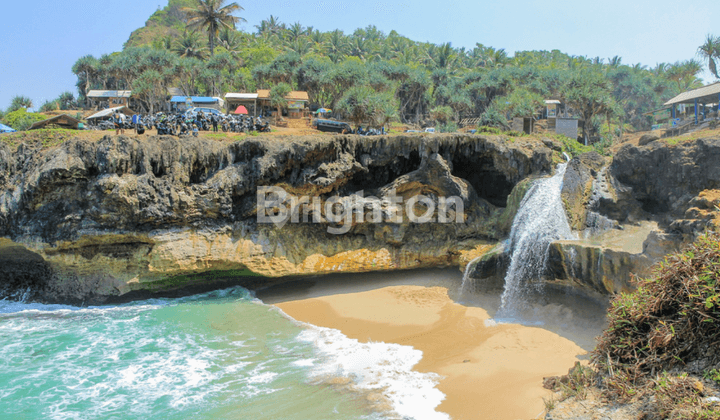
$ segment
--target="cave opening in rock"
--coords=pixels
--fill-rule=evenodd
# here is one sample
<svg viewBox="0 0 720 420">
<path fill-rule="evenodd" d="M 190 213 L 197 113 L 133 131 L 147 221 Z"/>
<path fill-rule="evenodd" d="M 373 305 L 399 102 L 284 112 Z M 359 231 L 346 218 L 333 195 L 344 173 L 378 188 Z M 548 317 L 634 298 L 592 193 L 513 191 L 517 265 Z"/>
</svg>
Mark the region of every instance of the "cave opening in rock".
<svg viewBox="0 0 720 420">
<path fill-rule="evenodd" d="M 514 184 L 508 181 L 504 174 L 494 167 L 493 161 L 490 156 L 469 156 L 460 154 L 456 154 L 453 158 L 452 162 L 453 166 L 453 175 L 464 179 L 469 182 L 479 196 L 497 207 L 506 207 L 507 203 L 507 199 L 512 191 Z"/>
<path fill-rule="evenodd" d="M 151 159 L 150 161 L 153 174 L 157 178 L 163 177 L 166 173 L 164 165 L 160 162 L 154 159 Z"/>
<path fill-rule="evenodd" d="M 411 151 L 408 156 L 397 156 L 392 161 L 387 164 L 378 166 L 372 165 L 368 166 L 368 171 L 356 174 L 350 183 L 345 187 L 350 192 L 361 191 L 371 191 L 385 186 L 401 176 L 409 173 L 418 169 L 422 161 L 417 151 Z"/>
</svg>

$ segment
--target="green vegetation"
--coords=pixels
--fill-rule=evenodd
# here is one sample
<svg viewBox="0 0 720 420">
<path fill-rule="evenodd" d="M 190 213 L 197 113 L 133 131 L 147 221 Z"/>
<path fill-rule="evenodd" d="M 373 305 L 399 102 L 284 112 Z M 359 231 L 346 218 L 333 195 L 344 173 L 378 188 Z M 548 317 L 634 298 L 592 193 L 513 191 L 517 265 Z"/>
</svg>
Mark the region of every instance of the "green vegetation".
<svg viewBox="0 0 720 420">
<path fill-rule="evenodd" d="M 70 92 L 67 91 L 62 93 L 55 99 L 50 101 L 46 101 L 39 109 L 40 112 L 46 112 L 56 110 L 68 110 L 77 108 L 77 104 L 74 95 Z"/>
<path fill-rule="evenodd" d="M 720 385 L 720 370 L 716 369 L 710 369 L 712 370 L 707 370 L 703 372 L 703 378 L 710 380 Z"/>
<path fill-rule="evenodd" d="M 39 129 L 28 131 L 20 131 L 13 133 L 4 134 L 0 137 L 0 141 L 8 145 L 12 150 L 16 150 L 20 144 L 37 145 L 44 149 L 56 146 L 61 144 L 68 140 L 77 136 L 78 131 L 69 129 L 54 128 L 52 129 Z"/>
<path fill-rule="evenodd" d="M 23 96 L 16 96 L 12 98 L 11 103 L 6 112 L 9 113 L 22 109 L 32 108 L 33 104 L 31 99 L 27 97 Z"/>
<path fill-rule="evenodd" d="M 708 33 L 705 43 L 698 48 L 698 54 L 707 61 L 709 70 L 716 78 L 720 79 L 720 76 L 718 72 L 716 60 L 720 60 L 720 36 L 714 36 Z"/>
<path fill-rule="evenodd" d="M 649 122 L 641 113 L 660 107 L 665 100 L 685 89 L 699 85 L 700 61 L 690 60 L 670 64 L 662 63 L 651 69 L 641 65 L 623 65 L 619 56 L 608 59 L 573 56 L 557 51 L 517 51 L 511 58 L 505 51 L 478 43 L 473 49 L 457 48 L 448 43 L 438 45 L 410 40 L 394 31 L 385 33 L 370 25 L 347 34 L 339 30 L 323 32 L 298 22 L 288 25 L 271 16 L 257 25 L 254 33 L 234 30 L 242 8 L 219 0 L 170 0 L 167 6 L 152 15 L 145 26 L 133 33 L 122 51 L 98 58 L 87 56 L 80 58 L 73 68 L 82 100 L 88 89 L 131 89 L 138 92 L 147 111 L 159 104 L 162 96 L 152 92 L 151 85 L 159 91 L 168 87 L 180 87 L 186 94 L 216 96 L 229 92 L 271 89 L 279 83 L 286 83 L 295 90 L 307 90 L 311 103 L 336 110 L 341 118 L 367 116 L 363 124 L 394 120 L 407 124 L 436 126 L 440 131 L 453 131 L 463 118 L 481 118 L 481 125 L 507 130 L 509 118 L 534 115 L 543 107 L 542 99 L 558 98 L 573 106 L 586 121 L 583 136 L 593 142 L 616 139 L 627 127 L 633 129 L 649 128 Z M 375 107 L 361 112 L 356 108 L 364 102 Z"/>
<path fill-rule="evenodd" d="M 638 419 L 720 419 L 720 406 L 705 397 L 718 393 L 708 389 L 720 385 L 720 372 L 717 368 L 717 338 L 720 334 L 720 232 L 709 231 L 703 235 L 686 251 L 670 256 L 657 267 L 652 278 L 637 280 L 637 291 L 616 296 L 609 310 L 609 323 L 592 354 L 591 362 L 596 371 L 578 364 L 565 376 L 545 378 L 544 387 L 561 393 L 544 402 L 548 410 L 555 408 L 556 403 L 572 396 L 581 401 L 587 397 L 590 386 L 599 391 L 601 400 L 616 403 L 637 403 L 632 406 Z M 709 386 L 701 380 L 711 381 Z"/>
<path fill-rule="evenodd" d="M 19 131 L 27 130 L 33 123 L 45 120 L 47 117 L 43 115 L 34 113 L 28 113 L 25 108 L 20 108 L 6 113 L 0 122 L 9 126 Z"/>
<path fill-rule="evenodd" d="M 185 7 L 180 10 L 186 13 L 188 28 L 194 30 L 201 29 L 208 33 L 208 43 L 211 57 L 214 53 L 215 41 L 218 35 L 220 29 L 235 29 L 235 24 L 243 19 L 232 14 L 244 9 L 234 2 L 224 6 L 225 0 L 197 0 L 197 4 L 193 7 Z"/>
<path fill-rule="evenodd" d="M 646 418 L 666 418 L 719 419 L 720 413 L 705 401 L 703 384 L 687 374 L 669 374 L 679 368 L 714 381 L 720 381 L 720 373 L 713 367 L 717 339 L 720 331 L 720 234 L 711 231 L 701 236 L 687 251 L 669 257 L 658 267 L 651 278 L 638 280 L 638 288 L 635 292 L 622 294 L 615 298 L 609 310 L 609 323 L 592 355 L 592 362 L 602 377 L 601 388 L 606 398 L 615 401 L 630 401 L 638 397 L 650 397 L 644 407 Z"/>
<path fill-rule="evenodd" d="M 276 107 L 277 111 L 277 118 L 278 120 L 282 119 L 282 109 L 287 105 L 287 101 L 286 96 L 292 91 L 292 87 L 288 83 L 280 82 L 272 87 L 270 91 L 270 100 L 272 106 Z"/>
<path fill-rule="evenodd" d="M 694 245 L 682 254 L 674 255 L 661 264 L 653 278 L 639 280 L 637 292 L 617 296 L 609 312 L 609 326 L 601 338 L 594 354 L 594 361 L 602 371 L 626 374 L 635 379 L 695 360 L 703 360 L 706 351 L 714 345 L 713 338 L 720 335 L 720 234 L 710 231 L 698 239 Z"/>
<path fill-rule="evenodd" d="M 564 135 L 560 134 L 549 134 L 545 136 L 559 143 L 562 145 L 562 151 L 573 157 L 577 156 L 581 154 L 589 152 L 595 149 L 591 146 L 586 146 L 573 139 L 571 139 Z"/>
</svg>

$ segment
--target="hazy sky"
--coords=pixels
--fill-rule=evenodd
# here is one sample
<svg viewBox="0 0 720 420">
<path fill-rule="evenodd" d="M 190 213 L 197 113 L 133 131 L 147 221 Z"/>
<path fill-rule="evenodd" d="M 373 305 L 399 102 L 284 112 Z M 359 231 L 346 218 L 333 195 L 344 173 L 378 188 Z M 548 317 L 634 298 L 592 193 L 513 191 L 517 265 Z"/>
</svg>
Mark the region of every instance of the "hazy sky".
<svg viewBox="0 0 720 420">
<path fill-rule="evenodd" d="M 608 58 L 619 54 L 625 64 L 641 63 L 652 67 L 661 62 L 672 62 L 693 58 L 708 33 L 720 36 L 720 3 L 713 1 L 683 2 L 664 0 L 547 1 L 528 0 L 482 1 L 460 0 L 376 1 L 320 0 L 238 1 L 244 10 L 239 14 L 248 21 L 240 25 L 244 31 L 255 31 L 255 25 L 272 15 L 288 25 L 296 22 L 325 31 L 340 29 L 347 33 L 372 24 L 387 33 L 393 30 L 413 40 L 436 43 L 451 42 L 453 46 L 471 48 L 477 43 L 504 49 L 511 55 L 520 50 L 558 50 L 573 55 Z M 0 30 L 0 108 L 5 109 L 14 95 L 30 96 L 36 107 L 68 90 L 77 95 L 71 67 L 78 58 L 89 53 L 96 56 L 120 50 L 132 31 L 141 26 L 156 9 L 168 4 L 161 0 L 88 1 L 84 0 L 28 0 L 31 2 L 4 2 Z M 707 83 L 715 80 L 706 73 L 703 77 Z"/>
</svg>

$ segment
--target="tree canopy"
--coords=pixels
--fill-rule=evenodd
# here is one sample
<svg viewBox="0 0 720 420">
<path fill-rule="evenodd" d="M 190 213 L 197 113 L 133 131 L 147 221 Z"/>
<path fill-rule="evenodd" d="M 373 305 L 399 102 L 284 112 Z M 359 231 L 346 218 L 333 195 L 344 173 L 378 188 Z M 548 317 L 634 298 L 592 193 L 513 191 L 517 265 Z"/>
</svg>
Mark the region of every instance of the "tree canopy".
<svg viewBox="0 0 720 420">
<path fill-rule="evenodd" d="M 243 9 L 235 3 L 225 4 L 224 0 L 170 0 L 167 7 L 153 14 L 146 26 L 133 33 L 122 51 L 98 58 L 88 55 L 80 58 L 73 66 L 81 102 L 89 89 L 134 89 L 147 110 L 158 106 L 164 99 L 160 88 L 179 87 L 188 95 L 220 95 L 224 92 L 270 89 L 283 82 L 295 90 L 305 90 L 314 105 L 336 109 L 349 119 L 360 121 L 353 104 L 364 102 L 378 104 L 377 109 L 394 110 L 382 113 L 407 123 L 421 123 L 429 119 L 439 123 L 456 123 L 467 117 L 479 118 L 485 123 L 501 127 L 514 116 L 530 116 L 543 109 L 543 99 L 560 99 L 571 105 L 576 114 L 586 119 L 586 136 L 597 137 L 601 121 L 629 124 L 638 129 L 649 128 L 641 113 L 658 108 L 669 98 L 701 84 L 698 76 L 705 62 L 711 70 L 716 67 L 718 38 L 710 35 L 698 52 L 703 61 L 692 59 L 670 64 L 662 63 L 651 69 L 640 64 L 626 65 L 618 55 L 607 59 L 568 55 L 559 51 L 518 51 L 513 54 L 478 43 L 472 49 L 458 48 L 447 42 L 439 45 L 414 41 L 393 31 L 387 34 L 372 25 L 347 34 L 340 30 L 323 32 L 296 22 L 288 25 L 272 14 L 249 32 L 235 30 L 235 24 L 242 19 L 235 14 Z M 364 123 L 375 123 L 377 111 L 364 110 Z"/>
</svg>

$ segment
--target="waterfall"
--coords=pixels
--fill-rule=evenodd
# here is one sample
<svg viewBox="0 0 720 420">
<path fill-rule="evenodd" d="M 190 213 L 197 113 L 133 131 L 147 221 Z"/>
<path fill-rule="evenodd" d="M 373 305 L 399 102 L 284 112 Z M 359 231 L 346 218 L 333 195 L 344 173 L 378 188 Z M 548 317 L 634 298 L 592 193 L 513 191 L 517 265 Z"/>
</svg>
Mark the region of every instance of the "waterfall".
<svg viewBox="0 0 720 420">
<path fill-rule="evenodd" d="M 510 256 L 510 263 L 505 278 L 504 290 L 501 299 L 501 305 L 497 315 L 504 317 L 516 315 L 526 302 L 525 298 L 532 281 L 540 279 L 544 273 L 548 256 L 549 247 L 551 242 L 564 239 L 575 239 L 570 228 L 562 202 L 561 193 L 563 178 L 567 163 L 558 165 L 556 174 L 551 177 L 539 180 L 534 183 L 523 199 L 514 220 L 506 249 Z"/>
<path fill-rule="evenodd" d="M 469 278 L 469 274 L 471 269 L 471 267 L 475 261 L 479 260 L 482 256 L 478 257 L 477 257 L 469 262 L 466 266 L 463 274 L 462 283 L 460 289 L 460 294 L 462 295 L 468 291 L 467 288 L 470 285 L 469 280 L 472 281 Z"/>
</svg>

